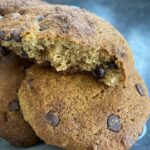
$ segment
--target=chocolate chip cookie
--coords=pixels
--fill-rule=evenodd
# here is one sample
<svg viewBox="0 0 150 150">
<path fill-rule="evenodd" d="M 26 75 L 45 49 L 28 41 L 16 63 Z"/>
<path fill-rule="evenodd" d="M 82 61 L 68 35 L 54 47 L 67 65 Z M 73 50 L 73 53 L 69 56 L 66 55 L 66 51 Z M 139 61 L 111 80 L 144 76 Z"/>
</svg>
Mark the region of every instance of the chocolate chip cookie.
<svg viewBox="0 0 150 150">
<path fill-rule="evenodd" d="M 5 139 L 10 142 L 10 144 L 17 146 L 23 146 L 28 147 L 37 143 L 38 139 L 34 132 L 31 128 L 29 124 L 24 120 L 20 107 L 17 94 L 18 91 L 21 83 L 25 75 L 25 69 L 31 64 L 22 59 L 15 55 L 11 53 L 10 53 L 2 48 L 0 48 L 0 99 L 0 137 Z"/>
<path fill-rule="evenodd" d="M 126 150 L 136 142 L 149 115 L 150 111 L 150 104 L 148 97 L 147 90 L 143 81 L 136 71 L 129 77 L 129 81 L 127 87 L 119 86 L 115 88 L 106 86 L 105 84 L 99 84 L 90 74 L 84 73 L 69 75 L 64 75 L 51 70 L 49 68 L 35 65 L 28 69 L 26 77 L 19 91 L 19 97 L 20 103 L 25 119 L 33 128 L 38 136 L 48 144 L 56 145 L 68 150 Z"/>
<path fill-rule="evenodd" d="M 113 27 L 102 19 L 91 13 L 83 9 L 66 6 L 56 5 L 50 5 L 48 4 L 43 6 L 42 5 L 26 7 L 22 7 L 18 12 L 20 15 L 12 19 L 12 14 L 6 15 L 1 19 L 0 28 L 0 45 L 9 49 L 21 56 L 25 56 L 31 59 L 35 59 L 39 63 L 43 63 L 48 62 L 54 68 L 59 72 L 72 73 L 81 71 L 86 71 L 92 73 L 96 79 L 103 82 L 109 86 L 114 86 L 125 83 L 129 75 L 133 69 L 133 59 L 131 55 L 130 49 L 127 43 L 121 34 Z"/>
</svg>

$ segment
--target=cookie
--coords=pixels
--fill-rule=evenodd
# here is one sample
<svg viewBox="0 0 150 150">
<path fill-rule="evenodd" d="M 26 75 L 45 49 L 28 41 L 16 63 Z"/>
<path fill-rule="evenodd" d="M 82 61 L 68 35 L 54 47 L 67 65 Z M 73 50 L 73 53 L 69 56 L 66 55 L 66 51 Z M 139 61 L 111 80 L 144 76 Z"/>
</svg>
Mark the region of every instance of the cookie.
<svg viewBox="0 0 150 150">
<path fill-rule="evenodd" d="M 15 146 L 23 146 L 28 147 L 37 143 L 38 139 L 34 132 L 28 123 L 24 120 L 20 107 L 17 94 L 18 91 L 21 83 L 25 75 L 25 68 L 28 67 L 29 63 L 15 55 L 11 53 L 7 54 L 3 52 L 2 54 L 5 54 L 5 57 L 1 55 L 0 62 L 0 112 L 0 137 L 5 139 Z"/>
<path fill-rule="evenodd" d="M 17 13 L 19 10 L 20 9 L 23 7 L 27 7 L 32 6 L 42 5 L 46 4 L 45 2 L 38 0 L 14 0 L 16 1 L 12 0 L 1 0 L 0 5 L 0 13 L 1 17 L 9 13 Z"/>
<path fill-rule="evenodd" d="M 39 63 L 48 63 L 59 72 L 71 73 L 78 72 L 86 71 L 92 73 L 98 81 L 102 81 L 109 86 L 114 86 L 125 83 L 129 75 L 133 69 L 133 59 L 131 55 L 130 49 L 127 43 L 121 34 L 113 27 L 102 19 L 91 13 L 83 9 L 66 6 L 56 5 L 47 5 L 42 6 L 24 7 L 18 13 L 22 14 L 14 19 L 10 19 L 12 18 L 11 14 L 4 16 L 0 24 L 0 45 L 6 47 L 21 56 L 25 54 L 27 56 L 31 59 L 35 59 Z"/>
<path fill-rule="evenodd" d="M 136 142 L 149 115 L 150 111 L 150 104 L 148 97 L 147 90 L 144 83 L 136 71 L 129 79 L 127 87 L 119 86 L 115 88 L 100 84 L 87 73 L 68 75 L 63 75 L 50 70 L 46 67 L 34 66 L 28 70 L 27 75 L 19 91 L 19 97 L 20 103 L 25 119 L 31 125 L 38 136 L 48 144 L 54 145 L 69 150 L 126 150 Z"/>
</svg>

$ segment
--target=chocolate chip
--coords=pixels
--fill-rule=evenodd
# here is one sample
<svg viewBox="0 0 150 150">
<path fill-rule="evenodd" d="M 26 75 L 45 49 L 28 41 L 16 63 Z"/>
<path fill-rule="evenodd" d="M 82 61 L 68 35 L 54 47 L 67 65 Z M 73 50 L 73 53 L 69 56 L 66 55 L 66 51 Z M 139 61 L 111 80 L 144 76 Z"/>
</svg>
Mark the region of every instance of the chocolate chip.
<svg viewBox="0 0 150 150">
<path fill-rule="evenodd" d="M 12 31 L 11 36 L 11 38 L 15 40 L 17 42 L 21 42 L 21 37 L 19 32 L 17 31 Z"/>
<path fill-rule="evenodd" d="M 58 125 L 60 121 L 60 120 L 56 114 L 50 111 L 45 115 L 46 122 L 47 121 L 50 125 L 51 123 L 52 128 L 53 127 L 59 126 Z"/>
<path fill-rule="evenodd" d="M 110 115 L 107 120 L 107 125 L 108 129 L 114 132 L 119 132 L 121 128 L 121 126 L 120 117 L 115 115 Z"/>
<path fill-rule="evenodd" d="M 4 40 L 5 36 L 5 32 L 4 31 L 0 31 L 0 40 Z"/>
<path fill-rule="evenodd" d="M 44 18 L 44 16 L 41 16 L 39 15 L 35 18 L 39 21 L 42 21 Z"/>
<path fill-rule="evenodd" d="M 21 52 L 20 56 L 23 58 L 28 59 L 29 58 L 26 52 L 22 49 Z"/>
<path fill-rule="evenodd" d="M 138 92 L 141 96 L 145 96 L 145 93 L 143 88 L 140 84 L 136 84 L 135 86 Z"/>
<path fill-rule="evenodd" d="M 9 106 L 9 110 L 12 111 L 19 111 L 20 110 L 20 106 L 18 100 L 13 100 L 15 101 L 10 102 Z"/>
<path fill-rule="evenodd" d="M 28 84 L 30 89 L 34 89 L 33 83 L 33 79 L 29 79 L 28 82 Z"/>
<path fill-rule="evenodd" d="M 10 52 L 10 51 L 3 47 L 0 47 L 0 56 L 5 56 L 9 54 Z"/>
<path fill-rule="evenodd" d="M 103 66 L 101 65 L 97 65 L 95 70 L 93 74 L 96 78 L 100 79 L 103 78 L 105 74 L 105 70 Z"/>
<path fill-rule="evenodd" d="M 111 69 L 118 69 L 118 67 L 114 61 L 110 61 L 108 62 L 107 63 L 108 67 Z"/>
</svg>

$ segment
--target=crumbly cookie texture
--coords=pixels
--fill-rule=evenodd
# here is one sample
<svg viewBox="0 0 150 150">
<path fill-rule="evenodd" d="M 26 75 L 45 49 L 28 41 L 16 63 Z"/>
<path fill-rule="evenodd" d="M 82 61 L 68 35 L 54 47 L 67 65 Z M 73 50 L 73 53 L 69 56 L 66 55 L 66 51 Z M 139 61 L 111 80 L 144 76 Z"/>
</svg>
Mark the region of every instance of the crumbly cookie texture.
<svg viewBox="0 0 150 150">
<path fill-rule="evenodd" d="M 25 70 L 29 65 L 29 63 L 15 55 L 0 49 L 0 137 L 5 139 L 15 146 L 23 146 L 28 147 L 33 145 L 37 143 L 38 139 L 34 132 L 28 123 L 24 120 L 20 107 L 17 94 L 18 91 L 21 83 L 25 75 Z"/>
<path fill-rule="evenodd" d="M 19 91 L 19 97 L 20 103 L 25 119 L 33 128 L 39 137 L 48 144 L 56 145 L 65 149 L 70 150 L 126 150 L 134 144 L 142 131 L 142 128 L 148 118 L 150 111 L 150 104 L 148 97 L 147 90 L 144 83 L 136 71 L 129 79 L 127 87 L 119 86 L 115 88 L 100 84 L 87 73 L 68 75 L 64 75 L 48 69 L 47 67 L 33 66 L 27 71 L 27 75 Z"/>
<path fill-rule="evenodd" d="M 85 10 L 79 8 L 75 8 L 67 6 L 55 5 L 48 5 L 24 7 L 17 12 L 18 13 L 17 18 L 14 13 L 3 16 L 0 25 L 0 45 L 8 48 L 16 53 L 21 56 L 27 56 L 31 59 L 35 59 L 39 63 L 48 62 L 54 68 L 59 72 L 63 71 L 69 73 L 81 71 L 85 71 L 92 72 L 95 77 L 109 86 L 115 86 L 124 83 L 133 69 L 133 59 L 131 55 L 130 49 L 124 38 L 122 36 L 117 30 L 108 23 L 103 20 L 95 15 Z"/>
</svg>

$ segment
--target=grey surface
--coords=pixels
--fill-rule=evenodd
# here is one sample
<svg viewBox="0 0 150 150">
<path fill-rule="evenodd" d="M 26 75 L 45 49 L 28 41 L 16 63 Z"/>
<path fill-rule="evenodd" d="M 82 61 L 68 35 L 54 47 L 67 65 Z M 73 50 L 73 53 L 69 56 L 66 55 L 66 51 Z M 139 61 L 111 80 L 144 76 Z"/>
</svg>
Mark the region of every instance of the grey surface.
<svg viewBox="0 0 150 150">
<path fill-rule="evenodd" d="M 88 9 L 89 10 L 104 18 L 106 20 L 113 24 L 126 38 L 132 49 L 135 59 L 135 63 L 136 67 L 141 75 L 144 79 L 150 91 L 150 75 L 149 77 L 150 69 L 150 16 L 150 0 L 46 0 L 51 3 L 52 3 L 73 5 Z M 132 150 L 150 150 L 150 119 L 147 124 L 147 130 L 146 135 L 135 144 L 131 149 Z M 24 150 L 58 150 L 58 149 L 48 146 L 42 144 L 40 145 L 26 149 L 21 149 Z M 8 143 L 0 141 L 0 150 L 17 150 L 16 148 L 10 147 Z"/>
<path fill-rule="evenodd" d="M 7 141 L 1 140 L 0 141 L 0 150 L 63 150 L 59 148 L 54 147 L 56 146 L 51 146 L 43 144 L 39 144 L 35 146 L 33 146 L 29 148 L 17 148 L 13 146 L 10 145 Z"/>
</svg>

